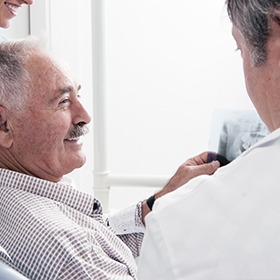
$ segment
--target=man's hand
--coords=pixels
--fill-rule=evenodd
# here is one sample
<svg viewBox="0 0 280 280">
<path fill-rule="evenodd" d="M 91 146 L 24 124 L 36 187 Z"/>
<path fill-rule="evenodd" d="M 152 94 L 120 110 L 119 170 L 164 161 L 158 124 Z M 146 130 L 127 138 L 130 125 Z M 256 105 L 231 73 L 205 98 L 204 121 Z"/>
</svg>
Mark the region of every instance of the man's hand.
<svg viewBox="0 0 280 280">
<path fill-rule="evenodd" d="M 220 163 L 216 160 L 209 162 L 209 156 L 208 152 L 204 152 L 196 156 L 187 160 L 181 165 L 179 167 L 176 172 L 168 182 L 162 190 L 155 194 L 155 199 L 156 199 L 166 194 L 175 190 L 185 184 L 192 179 L 200 175 L 207 174 L 212 174 L 220 167 Z M 145 217 L 150 211 L 145 200 L 142 205 L 142 212 L 143 222 Z"/>
<path fill-rule="evenodd" d="M 156 199 L 166 194 L 175 190 L 181 186 L 185 184 L 192 179 L 200 175 L 207 174 L 209 175 L 214 173 L 220 166 L 219 160 L 208 162 L 209 157 L 208 152 L 204 152 L 196 156 L 187 160 L 178 168 L 176 172 L 169 181 L 164 188 L 155 195 Z"/>
</svg>

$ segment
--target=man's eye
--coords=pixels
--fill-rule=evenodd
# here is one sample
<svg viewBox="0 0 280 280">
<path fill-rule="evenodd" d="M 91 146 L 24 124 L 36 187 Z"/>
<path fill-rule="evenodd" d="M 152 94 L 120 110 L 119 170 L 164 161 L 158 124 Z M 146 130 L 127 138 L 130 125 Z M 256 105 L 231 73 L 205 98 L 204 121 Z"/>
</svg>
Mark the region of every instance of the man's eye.
<svg viewBox="0 0 280 280">
<path fill-rule="evenodd" d="M 62 99 L 59 103 L 59 104 L 58 108 L 62 108 L 64 110 L 68 109 L 70 106 L 71 102 L 69 98 L 66 98 Z"/>
<path fill-rule="evenodd" d="M 61 102 L 60 100 L 60 104 L 65 104 L 70 102 L 71 101 L 67 98 L 63 99 Z"/>
</svg>

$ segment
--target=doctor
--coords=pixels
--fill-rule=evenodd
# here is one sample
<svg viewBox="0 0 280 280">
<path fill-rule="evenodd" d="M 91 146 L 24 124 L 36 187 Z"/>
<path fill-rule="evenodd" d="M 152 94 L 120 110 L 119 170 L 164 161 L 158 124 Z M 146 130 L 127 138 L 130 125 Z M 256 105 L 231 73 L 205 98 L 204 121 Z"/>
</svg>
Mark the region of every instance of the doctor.
<svg viewBox="0 0 280 280">
<path fill-rule="evenodd" d="M 232 22 L 232 32 L 243 61 L 243 67 L 247 91 L 254 105 L 262 119 L 269 129 L 270 134 L 246 151 L 229 165 L 221 168 L 212 176 L 204 175 L 194 179 L 180 189 L 161 198 L 156 201 L 152 211 L 146 218 L 147 231 L 145 235 L 140 258 L 138 275 L 140 280 L 204 279 L 280 279 L 280 172 L 279 168 L 280 148 L 280 16 L 280 0 L 227 0 L 226 3 L 229 16 Z"/>
</svg>

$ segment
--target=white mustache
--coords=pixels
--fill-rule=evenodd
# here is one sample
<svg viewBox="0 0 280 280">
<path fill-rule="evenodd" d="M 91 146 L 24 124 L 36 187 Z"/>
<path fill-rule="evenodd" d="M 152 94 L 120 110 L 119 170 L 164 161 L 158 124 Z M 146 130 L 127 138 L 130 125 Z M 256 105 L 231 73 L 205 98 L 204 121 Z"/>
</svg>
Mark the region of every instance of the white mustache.
<svg viewBox="0 0 280 280">
<path fill-rule="evenodd" d="M 81 136 L 83 136 L 89 132 L 89 128 L 85 125 L 78 124 L 77 126 L 76 124 L 70 132 L 68 137 L 66 138 L 77 138 Z"/>
</svg>

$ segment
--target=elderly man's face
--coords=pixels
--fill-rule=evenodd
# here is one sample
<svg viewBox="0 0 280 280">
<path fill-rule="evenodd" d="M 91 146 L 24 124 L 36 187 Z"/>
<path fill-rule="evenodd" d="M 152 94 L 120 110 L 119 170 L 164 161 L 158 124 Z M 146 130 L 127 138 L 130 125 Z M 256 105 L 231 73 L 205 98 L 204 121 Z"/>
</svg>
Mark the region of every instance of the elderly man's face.
<svg viewBox="0 0 280 280">
<path fill-rule="evenodd" d="M 31 5 L 33 2 L 33 0 L 0 0 L 0 27 L 5 28 L 6 28 L 9 26 L 10 22 L 10 20 L 16 16 L 18 10 L 21 6 L 23 4 Z"/>
<path fill-rule="evenodd" d="M 80 138 L 76 135 L 71 135 L 71 132 L 77 124 L 86 124 L 90 122 L 90 117 L 80 102 L 79 87 L 68 73 L 59 66 L 55 61 L 45 54 L 39 54 L 31 59 L 29 66 L 29 70 L 33 83 L 30 100 L 27 111 L 19 114 L 14 114 L 11 122 L 14 138 L 11 151 L 24 172 L 45 179 L 53 181 L 58 181 L 64 175 L 81 166 L 85 163 L 85 156 L 82 150 L 82 143 Z"/>
</svg>

